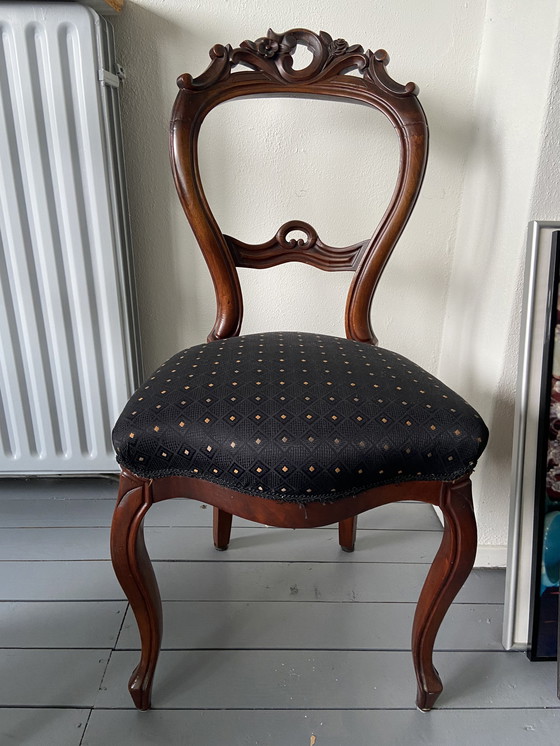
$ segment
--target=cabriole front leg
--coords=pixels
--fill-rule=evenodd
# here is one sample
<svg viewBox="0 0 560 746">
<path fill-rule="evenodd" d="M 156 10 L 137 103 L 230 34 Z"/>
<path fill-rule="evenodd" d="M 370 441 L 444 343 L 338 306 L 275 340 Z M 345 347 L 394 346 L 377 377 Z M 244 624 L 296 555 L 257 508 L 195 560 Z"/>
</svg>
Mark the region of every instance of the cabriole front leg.
<svg viewBox="0 0 560 746">
<path fill-rule="evenodd" d="M 418 684 L 417 705 L 420 710 L 427 711 L 433 707 L 443 688 L 441 680 L 432 662 L 434 642 L 441 623 L 450 605 L 463 585 L 473 566 L 477 547 L 477 530 L 472 503 L 471 484 L 469 476 L 455 482 L 442 484 L 439 506 L 443 512 L 445 521 L 443 539 L 423 586 L 415 613 L 412 636 L 412 654 Z"/>
<path fill-rule="evenodd" d="M 141 656 L 139 664 L 134 670 L 129 681 L 129 690 L 136 707 L 141 710 L 148 710 L 151 705 L 151 691 L 154 673 L 160 649 L 162 629 L 162 612 L 160 595 L 150 559 L 145 546 L 143 530 L 144 517 L 152 503 L 151 481 L 141 480 L 128 473 L 123 471 L 120 481 L 118 498 L 113 517 L 111 532 L 111 553 L 114 570 L 131 606 L 138 625 L 141 641 Z"/>
</svg>

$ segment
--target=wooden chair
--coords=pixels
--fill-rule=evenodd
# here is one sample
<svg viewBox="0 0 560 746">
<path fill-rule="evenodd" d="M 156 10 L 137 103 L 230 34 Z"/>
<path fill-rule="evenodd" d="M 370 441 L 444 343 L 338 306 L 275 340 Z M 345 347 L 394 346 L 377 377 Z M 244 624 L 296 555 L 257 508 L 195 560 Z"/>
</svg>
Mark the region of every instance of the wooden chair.
<svg viewBox="0 0 560 746">
<path fill-rule="evenodd" d="M 477 541 L 469 477 L 487 442 L 487 429 L 475 410 L 445 385 L 405 358 L 379 347 L 370 325 L 370 304 L 382 272 L 416 202 L 426 165 L 428 137 L 426 120 L 414 84 L 399 85 L 385 72 L 389 57 L 383 49 L 374 53 L 323 33 L 297 29 L 242 43 L 239 48 L 217 45 L 210 50 L 211 64 L 199 78 L 184 73 L 178 80 L 179 91 L 172 114 L 170 147 L 173 171 L 179 196 L 210 270 L 216 291 L 217 317 L 207 342 L 180 352 L 161 366 L 133 395 L 114 428 L 113 439 L 122 472 L 110 543 L 114 568 L 135 615 L 141 636 L 141 659 L 128 682 L 135 707 L 148 710 L 162 630 L 161 604 L 155 576 L 144 544 L 143 520 L 151 504 L 177 497 L 197 499 L 214 506 L 214 544 L 223 551 L 229 543 L 232 514 L 272 526 L 298 528 L 321 526 L 338 522 L 340 545 L 346 552 L 354 549 L 357 514 L 379 505 L 413 499 L 441 507 L 445 520 L 443 539 L 419 597 L 412 633 L 412 651 L 418 686 L 417 707 L 431 710 L 443 686 L 432 662 L 433 644 L 442 619 L 473 566 Z M 400 142 L 400 168 L 393 197 L 373 237 L 343 249 L 325 245 L 311 226 L 297 219 L 283 225 L 269 242 L 252 246 L 221 233 L 205 198 L 198 169 L 197 140 L 202 121 L 217 104 L 248 95 L 319 97 L 364 103 L 384 113 L 394 127 Z M 353 271 L 344 320 L 347 338 L 283 332 L 240 336 L 243 305 L 236 267 L 268 268 L 287 261 L 301 261 L 327 271 Z M 293 54 L 298 44 L 310 49 L 313 60 L 303 69 L 293 69 Z M 293 230 L 304 231 L 306 239 L 289 239 Z"/>
</svg>

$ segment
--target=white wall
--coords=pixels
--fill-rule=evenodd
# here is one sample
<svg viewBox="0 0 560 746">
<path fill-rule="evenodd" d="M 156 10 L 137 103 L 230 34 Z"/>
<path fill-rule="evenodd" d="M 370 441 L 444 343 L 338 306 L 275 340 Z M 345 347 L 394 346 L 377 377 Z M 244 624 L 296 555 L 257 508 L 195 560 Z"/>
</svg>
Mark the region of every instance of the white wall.
<svg viewBox="0 0 560 746">
<path fill-rule="evenodd" d="M 543 134 L 557 17 L 555 0 L 528 4 L 519 0 L 433 0 L 427 4 L 403 0 L 354 0 L 351 14 L 344 4 L 328 0 L 309 2 L 258 0 L 128 0 L 124 14 L 115 20 L 119 53 L 129 75 L 123 92 L 123 111 L 145 359 L 149 370 L 180 348 L 204 340 L 214 320 L 214 297 L 207 270 L 176 198 L 168 163 L 167 133 L 177 74 L 186 71 L 197 74 L 207 66 L 209 48 L 216 42 L 237 46 L 242 39 L 263 36 L 270 25 L 277 31 L 302 26 L 369 47 L 387 49 L 391 56 L 390 73 L 398 82 L 417 81 L 430 125 L 431 141 L 428 172 L 416 210 L 386 272 L 373 308 L 373 325 L 383 347 L 396 348 L 439 375 L 481 410 L 493 432 L 490 447 L 474 477 L 481 543 L 492 548 L 480 560 L 504 560 L 519 310 L 524 233 L 528 219 L 560 217 L 550 213 L 553 195 L 534 187 Z M 396 143 L 382 118 L 364 108 L 315 102 L 247 102 L 230 103 L 211 113 L 202 137 L 205 180 L 213 207 L 225 231 L 249 241 L 269 239 L 284 220 L 299 218 L 312 223 L 326 242 L 349 244 L 370 234 L 392 188 L 396 166 Z M 246 331 L 302 327 L 343 334 L 344 297 L 349 275 L 323 273 L 295 264 L 265 271 L 244 270 L 242 278 L 246 302 Z M 296 125 L 295 112 L 304 116 L 304 128 Z"/>
<path fill-rule="evenodd" d="M 475 97 L 476 132 L 469 154 L 443 332 L 439 376 L 477 406 L 490 428 L 491 436 L 487 452 L 479 464 L 473 480 L 479 528 L 479 564 L 505 564 L 506 555 L 512 443 L 520 321 L 527 222 L 534 219 L 560 219 L 557 185 L 558 174 L 558 118 L 548 132 L 543 128 L 551 105 L 551 72 L 557 61 L 558 3 L 553 0 L 533 4 L 518 0 L 488 0 Z"/>
</svg>

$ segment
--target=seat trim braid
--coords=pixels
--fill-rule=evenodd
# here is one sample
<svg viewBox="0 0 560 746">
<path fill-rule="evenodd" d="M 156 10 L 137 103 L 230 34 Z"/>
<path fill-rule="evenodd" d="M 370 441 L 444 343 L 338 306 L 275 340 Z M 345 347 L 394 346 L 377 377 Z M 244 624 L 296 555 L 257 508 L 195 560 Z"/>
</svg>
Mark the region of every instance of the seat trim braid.
<svg viewBox="0 0 560 746">
<path fill-rule="evenodd" d="M 469 470 L 460 469 L 455 473 L 442 475 L 438 474 L 422 474 L 422 480 L 417 479 L 413 476 L 408 476 L 398 480 L 394 478 L 379 482 L 373 482 L 355 489 L 351 488 L 343 491 L 311 495 L 267 492 L 250 489 L 238 490 L 225 480 L 209 475 L 201 476 L 193 472 L 169 469 L 158 470 L 147 475 L 140 475 L 131 470 L 127 464 L 117 458 L 117 461 L 123 470 L 142 481 L 154 481 L 172 477 L 183 478 L 211 484 L 221 487 L 239 495 L 248 495 L 281 503 L 294 503 L 304 506 L 318 503 L 323 505 L 337 502 L 346 498 L 355 497 L 376 489 L 393 485 L 397 486 L 410 483 L 419 484 L 423 482 L 455 482 L 464 477 L 470 477 L 474 471 L 476 464 Z"/>
</svg>

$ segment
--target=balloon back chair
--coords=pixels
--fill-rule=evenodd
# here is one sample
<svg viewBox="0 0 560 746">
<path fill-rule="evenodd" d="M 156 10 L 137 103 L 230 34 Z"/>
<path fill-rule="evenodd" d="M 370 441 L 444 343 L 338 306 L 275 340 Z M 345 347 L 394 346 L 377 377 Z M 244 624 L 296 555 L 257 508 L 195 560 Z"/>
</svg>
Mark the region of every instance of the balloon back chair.
<svg viewBox="0 0 560 746">
<path fill-rule="evenodd" d="M 473 566 L 477 540 L 469 477 L 487 442 L 488 432 L 480 416 L 457 394 L 409 360 L 379 346 L 370 325 L 371 300 L 383 270 L 416 202 L 426 166 L 428 138 L 426 119 L 413 82 L 402 87 L 385 72 L 389 57 L 383 49 L 374 53 L 323 33 L 297 29 L 242 43 L 239 48 L 217 45 L 210 50 L 211 64 L 197 79 L 186 73 L 178 78 L 179 92 L 172 112 L 170 144 L 172 166 L 179 197 L 210 271 L 216 292 L 217 317 L 207 342 L 179 352 L 162 365 L 132 396 L 114 428 L 113 441 L 122 472 L 112 527 L 111 546 L 114 569 L 135 614 L 141 638 L 141 660 L 130 678 L 129 689 L 137 709 L 148 709 L 162 631 L 162 612 L 158 587 L 143 537 L 143 519 L 152 504 L 175 497 L 196 499 L 214 506 L 214 545 L 223 551 L 229 543 L 232 515 L 278 527 L 303 528 L 339 523 L 339 543 L 346 552 L 354 549 L 357 514 L 377 506 L 412 499 L 439 506 L 445 519 L 442 541 L 420 594 L 413 623 L 412 652 L 418 687 L 417 707 L 431 710 L 443 686 L 432 661 L 433 644 L 442 619 Z M 222 234 L 205 198 L 198 168 L 197 142 L 200 126 L 207 114 L 221 102 L 248 96 L 316 97 L 366 104 L 383 113 L 394 126 L 400 145 L 400 167 L 392 199 L 372 238 L 340 249 L 324 244 L 312 226 L 297 219 L 281 226 L 272 240 L 254 246 Z M 304 262 L 321 270 L 353 272 L 345 309 L 346 338 L 306 333 L 278 332 L 241 336 L 242 302 L 237 267 L 264 268 L 290 261 Z M 313 57 L 305 69 L 293 69 L 293 54 L 298 44 L 307 47 Z M 303 231 L 305 239 L 289 238 L 292 231 Z"/>
</svg>

